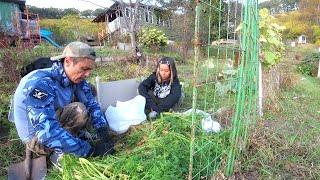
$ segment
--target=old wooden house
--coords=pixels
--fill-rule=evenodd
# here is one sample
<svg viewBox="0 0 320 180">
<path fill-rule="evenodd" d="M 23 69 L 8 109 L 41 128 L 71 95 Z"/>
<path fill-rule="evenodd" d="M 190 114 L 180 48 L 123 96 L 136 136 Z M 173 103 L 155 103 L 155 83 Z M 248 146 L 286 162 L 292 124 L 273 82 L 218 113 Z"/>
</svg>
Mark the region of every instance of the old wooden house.
<svg viewBox="0 0 320 180">
<path fill-rule="evenodd" d="M 104 12 L 99 15 L 92 21 L 98 23 L 103 24 L 101 31 L 98 36 L 100 41 L 106 40 L 110 40 L 114 36 L 126 34 L 130 30 L 130 26 L 132 22 L 132 18 L 136 5 L 135 3 L 129 4 L 123 3 L 116 1 L 113 5 Z M 162 9 L 154 6 L 139 3 L 137 7 L 138 7 L 137 15 L 136 20 L 136 31 L 139 31 L 140 28 L 144 26 L 156 26 L 160 28 L 171 28 L 172 26 L 171 14 Z"/>
</svg>

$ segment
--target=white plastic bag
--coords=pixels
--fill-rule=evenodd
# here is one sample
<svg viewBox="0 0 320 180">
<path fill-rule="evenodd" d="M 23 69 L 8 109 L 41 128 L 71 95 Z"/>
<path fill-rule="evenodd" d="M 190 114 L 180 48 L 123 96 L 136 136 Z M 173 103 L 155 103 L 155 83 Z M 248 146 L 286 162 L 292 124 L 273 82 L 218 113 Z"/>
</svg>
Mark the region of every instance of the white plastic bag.
<svg viewBox="0 0 320 180">
<path fill-rule="evenodd" d="M 195 110 L 196 114 L 198 114 L 202 116 L 201 125 L 203 130 L 208 133 L 209 132 L 213 132 L 218 133 L 221 129 L 221 125 L 217 122 L 213 120 L 212 119 L 210 114 L 198 109 Z M 193 109 L 190 109 L 185 112 L 182 114 L 189 115 L 192 113 Z"/>
<path fill-rule="evenodd" d="M 218 133 L 220 131 L 221 127 L 221 125 L 217 122 L 211 119 L 211 116 L 206 117 L 208 118 L 203 118 L 201 122 L 202 126 L 202 129 L 206 132 L 213 132 Z"/>
<path fill-rule="evenodd" d="M 14 123 L 14 100 L 13 102 L 14 98 L 12 96 L 10 99 L 10 110 L 8 114 L 8 119 L 9 121 Z"/>
<path fill-rule="evenodd" d="M 144 97 L 140 95 L 139 95 L 134 98 L 125 102 L 117 101 L 116 106 L 117 107 L 109 106 L 107 109 L 105 113 L 108 122 L 111 129 L 117 133 L 120 134 L 124 133 L 128 130 L 131 125 L 137 125 L 141 123 L 146 120 L 146 116 L 144 112 L 145 105 L 146 101 Z"/>
</svg>

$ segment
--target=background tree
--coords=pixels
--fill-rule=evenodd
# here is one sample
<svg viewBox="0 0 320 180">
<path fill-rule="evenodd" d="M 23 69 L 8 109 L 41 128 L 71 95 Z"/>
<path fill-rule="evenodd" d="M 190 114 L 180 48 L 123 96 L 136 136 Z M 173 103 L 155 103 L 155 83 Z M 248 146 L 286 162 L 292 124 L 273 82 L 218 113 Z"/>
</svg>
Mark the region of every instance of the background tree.
<svg viewBox="0 0 320 180">
<path fill-rule="evenodd" d="M 280 13 L 293 11 L 297 10 L 300 0 L 271 0 L 260 3 L 259 5 L 261 9 L 265 8 L 269 10 L 271 13 L 272 14 L 278 14 Z"/>
<path fill-rule="evenodd" d="M 80 11 L 74 8 L 66 8 L 68 9 L 63 9 L 62 12 L 62 16 L 73 15 L 79 15 L 80 13 Z"/>
<path fill-rule="evenodd" d="M 189 49 L 193 47 L 192 39 L 194 35 L 194 15 L 195 1 L 193 0 L 157 0 L 158 5 L 167 11 L 168 11 L 172 13 L 172 29 L 168 34 L 169 38 L 170 37 L 179 44 L 181 45 L 182 51 L 183 59 L 182 63 L 188 57 L 188 53 Z"/>
<path fill-rule="evenodd" d="M 93 10 L 87 9 L 89 10 L 80 11 L 74 8 L 61 9 L 55 8 L 49 7 L 51 8 L 40 8 L 33 6 L 27 6 L 30 13 L 39 14 L 40 17 L 46 19 L 60 19 L 64 16 L 69 15 L 80 15 L 85 17 L 96 16 L 103 12 L 105 12 L 105 10 L 101 8 L 95 9 L 97 10 Z"/>
<path fill-rule="evenodd" d="M 302 17 L 301 12 L 297 11 L 293 11 L 293 12 L 286 13 L 277 15 L 277 22 L 282 25 L 286 27 L 287 28 L 283 31 L 283 35 L 284 39 L 295 39 L 299 36 L 306 33 L 309 27 L 309 25 L 304 21 L 300 18 Z"/>
<path fill-rule="evenodd" d="M 201 10 L 200 30 L 200 34 L 202 47 L 206 47 L 212 42 L 208 42 L 208 34 L 211 33 L 211 40 L 215 40 L 223 38 L 234 38 L 235 35 L 234 30 L 238 24 L 232 22 L 238 22 L 234 20 L 236 19 L 240 19 L 241 16 L 241 4 L 237 1 L 233 0 L 224 2 L 217 0 L 211 0 L 212 6 L 211 11 L 209 6 L 201 6 L 202 12 Z M 196 4 L 196 0 L 158 0 L 159 6 L 160 6 L 169 11 L 171 11 L 173 19 L 173 24 L 172 28 L 168 34 L 169 38 L 173 37 L 172 40 L 174 40 L 180 44 L 182 49 L 183 59 L 187 59 L 189 49 L 193 49 L 193 43 L 194 31 L 195 10 Z M 211 22 L 210 26 L 211 28 L 210 32 L 208 23 L 209 21 L 209 17 L 211 18 Z M 208 0 L 204 0 L 207 5 L 211 2 Z M 225 8 L 227 3 L 229 3 L 230 8 Z M 221 9 L 222 11 L 217 10 Z"/>
<path fill-rule="evenodd" d="M 36 14 L 40 14 L 38 15 L 42 18 L 51 19 L 60 19 L 62 16 L 62 10 L 57 8 L 40 8 L 33 6 L 27 6 L 29 11 L 30 12 Z"/>
<path fill-rule="evenodd" d="M 136 38 L 138 29 L 137 26 L 137 20 L 139 15 L 141 15 L 138 13 L 142 13 L 139 11 L 140 3 L 142 1 L 136 0 L 133 4 L 133 2 L 134 1 L 130 0 L 128 4 L 125 3 L 121 0 L 117 2 L 120 2 L 122 12 L 124 12 L 127 10 L 125 9 L 128 5 L 130 8 L 129 13 L 129 17 L 125 18 L 126 22 L 127 29 L 130 31 L 128 32 L 130 37 L 131 45 L 132 56 L 136 59 L 138 60 L 137 53 L 138 49 L 137 48 L 137 43 Z"/>
<path fill-rule="evenodd" d="M 318 0 L 301 0 L 299 4 L 299 11 L 302 12 L 302 16 L 308 21 L 312 24 L 320 25 L 320 1 Z"/>
<path fill-rule="evenodd" d="M 80 14 L 81 16 L 88 17 L 93 16 L 93 10 L 88 9 L 88 10 L 81 11 Z"/>
<path fill-rule="evenodd" d="M 95 10 L 92 12 L 93 17 L 94 16 L 97 16 L 102 13 L 105 12 L 105 9 L 99 8 Z"/>
<path fill-rule="evenodd" d="M 294 39 L 303 34 L 307 35 L 308 41 L 309 42 L 320 44 L 319 40 L 320 38 L 319 30 L 320 26 L 320 4 L 319 0 L 301 0 L 299 4 L 299 7 L 297 11 L 294 11 L 286 13 L 279 14 L 276 16 L 278 20 L 278 22 L 285 26 L 286 28 L 284 32 L 284 38 L 289 39 Z"/>
</svg>

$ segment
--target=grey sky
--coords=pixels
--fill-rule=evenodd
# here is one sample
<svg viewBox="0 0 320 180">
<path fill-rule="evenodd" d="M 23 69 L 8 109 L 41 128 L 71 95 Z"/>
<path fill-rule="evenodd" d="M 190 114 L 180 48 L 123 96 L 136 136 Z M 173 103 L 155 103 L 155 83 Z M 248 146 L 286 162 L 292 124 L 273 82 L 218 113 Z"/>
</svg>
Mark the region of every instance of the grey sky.
<svg viewBox="0 0 320 180">
<path fill-rule="evenodd" d="M 91 9 L 94 10 L 98 8 L 106 7 L 110 7 L 112 5 L 113 1 L 111 0 L 26 0 L 26 4 L 42 8 L 48 8 L 50 7 L 63 9 L 68 8 L 74 8 L 78 9 L 82 11 L 87 9 Z M 260 3 L 268 0 L 259 0 L 259 4 Z M 123 0 L 125 1 L 127 0 Z"/>
<path fill-rule="evenodd" d="M 97 8 L 108 7 L 111 5 L 112 5 L 113 1 L 109 0 L 26 0 L 26 4 L 42 8 L 48 8 L 50 7 L 63 9 L 68 8 L 74 8 L 78 9 L 82 11 L 88 9 L 96 10 Z"/>
</svg>

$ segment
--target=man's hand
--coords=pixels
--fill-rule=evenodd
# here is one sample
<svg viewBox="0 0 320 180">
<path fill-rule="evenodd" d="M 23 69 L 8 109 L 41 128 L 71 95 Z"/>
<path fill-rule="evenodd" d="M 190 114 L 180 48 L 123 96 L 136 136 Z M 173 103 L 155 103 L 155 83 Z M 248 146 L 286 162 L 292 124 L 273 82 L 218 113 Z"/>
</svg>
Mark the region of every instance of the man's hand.
<svg viewBox="0 0 320 180">
<path fill-rule="evenodd" d="M 115 153 L 114 146 L 111 144 L 107 143 L 103 143 L 101 144 L 97 144 L 94 146 L 92 148 L 89 154 L 89 156 L 95 157 L 100 156 L 108 155 L 112 154 L 111 155 Z"/>
</svg>

